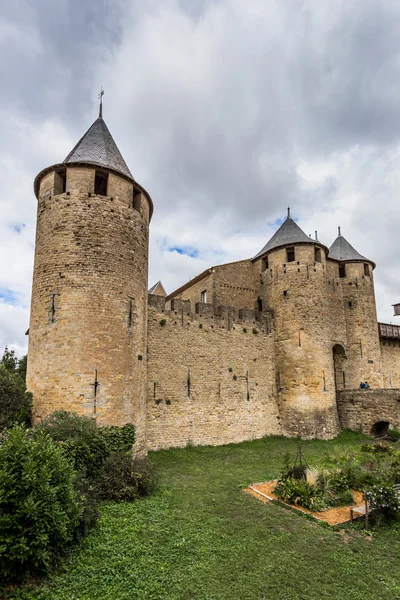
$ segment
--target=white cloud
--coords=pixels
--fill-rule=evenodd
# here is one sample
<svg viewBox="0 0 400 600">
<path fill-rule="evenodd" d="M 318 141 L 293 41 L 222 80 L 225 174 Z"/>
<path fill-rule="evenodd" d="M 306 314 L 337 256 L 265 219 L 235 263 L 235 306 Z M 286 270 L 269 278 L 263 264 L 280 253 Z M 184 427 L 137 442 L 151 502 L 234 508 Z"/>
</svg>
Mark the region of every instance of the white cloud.
<svg viewBox="0 0 400 600">
<path fill-rule="evenodd" d="M 150 240 L 150 284 L 161 279 L 169 292 L 212 265 L 255 255 L 273 233 L 276 219 L 284 217 L 288 204 L 306 234 L 318 230 L 320 239 L 329 245 L 335 237 L 337 224 L 355 249 L 377 263 L 375 274 L 379 319 L 392 319 L 391 304 L 400 300 L 397 282 L 399 161 L 400 157 L 399 80 L 400 39 L 398 32 L 400 5 L 394 0 L 357 0 L 325 4 L 317 0 L 278 2 L 227 0 L 153 0 L 146 2 L 107 0 L 100 11 L 77 11 L 78 0 L 64 0 L 61 4 L 63 18 L 39 0 L 34 8 L 19 0 L 20 9 L 7 17 L 9 32 L 17 28 L 18 12 L 24 13 L 23 28 L 31 26 L 32 61 L 27 65 L 15 48 L 2 77 L 11 82 L 0 102 L 0 116 L 5 126 L 0 144 L 1 192 L 0 256 L 7 258 L 0 270 L 0 287 L 13 291 L 20 309 L 27 311 L 29 300 L 36 201 L 32 192 L 32 180 L 40 168 L 61 160 L 95 118 L 97 86 L 105 87 L 104 117 L 136 179 L 150 191 L 155 207 Z M 11 329 L 0 323 L 0 349 L 6 342 L 24 345 L 22 328 L 15 319 Z M 14 73 L 25 73 L 29 84 L 22 89 Z M 193 256 L 172 250 L 186 247 Z M 24 224 L 19 232 L 12 228 Z"/>
</svg>

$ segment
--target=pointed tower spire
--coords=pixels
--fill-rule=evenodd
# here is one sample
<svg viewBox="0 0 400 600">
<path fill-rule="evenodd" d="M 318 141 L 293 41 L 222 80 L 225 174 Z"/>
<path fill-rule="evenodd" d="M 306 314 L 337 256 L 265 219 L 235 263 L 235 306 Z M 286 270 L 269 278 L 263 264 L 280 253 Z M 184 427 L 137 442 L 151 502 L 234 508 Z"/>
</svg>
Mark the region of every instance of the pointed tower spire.
<svg viewBox="0 0 400 600">
<path fill-rule="evenodd" d="M 68 155 L 63 162 L 65 163 L 84 162 L 106 167 L 114 170 L 128 177 L 133 180 L 133 177 L 114 140 L 106 124 L 101 115 L 102 111 L 102 104 L 100 104 L 100 115 Z"/>
<path fill-rule="evenodd" d="M 338 236 L 329 249 L 329 253 L 328 257 L 343 262 L 369 262 L 375 266 L 375 263 L 362 255 L 341 235 L 341 231 L 339 226 L 338 231 Z"/>
<path fill-rule="evenodd" d="M 326 249 L 328 249 L 316 239 L 314 240 L 306 235 L 303 231 L 291 217 L 290 214 L 290 209 L 288 206 L 288 215 L 286 219 L 268 242 L 262 249 L 253 259 L 253 260 L 260 257 L 270 251 L 279 247 L 289 245 L 301 243 L 316 244 Z"/>
<path fill-rule="evenodd" d="M 99 118 L 102 118 L 102 98 L 105 92 L 104 91 L 101 86 L 101 91 L 98 97 L 100 101 L 99 110 Z"/>
</svg>

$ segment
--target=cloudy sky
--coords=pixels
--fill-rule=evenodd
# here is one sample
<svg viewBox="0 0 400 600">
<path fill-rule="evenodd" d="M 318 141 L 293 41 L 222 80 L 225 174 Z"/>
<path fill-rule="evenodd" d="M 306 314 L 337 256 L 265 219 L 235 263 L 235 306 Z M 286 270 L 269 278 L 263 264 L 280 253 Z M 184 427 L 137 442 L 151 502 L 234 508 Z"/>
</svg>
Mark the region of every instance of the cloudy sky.
<svg viewBox="0 0 400 600">
<path fill-rule="evenodd" d="M 379 320 L 392 321 L 391 303 L 400 301 L 399 276 L 400 148 L 400 4 L 399 0 L 130 0 L 16 0 L 0 3 L 0 113 L 2 128 L 0 139 L 0 352 L 6 343 L 22 354 L 26 347 L 35 234 L 36 202 L 32 189 L 33 178 L 42 168 L 61 161 L 97 116 L 97 95 L 101 85 L 105 88 L 104 117 L 136 180 L 148 190 L 156 207 L 151 225 L 149 286 L 160 278 L 169 292 L 211 265 L 254 256 L 274 232 L 288 205 L 306 234 L 318 230 L 320 240 L 329 246 L 336 236 L 337 226 L 358 251 L 377 262 L 375 278 Z"/>
</svg>

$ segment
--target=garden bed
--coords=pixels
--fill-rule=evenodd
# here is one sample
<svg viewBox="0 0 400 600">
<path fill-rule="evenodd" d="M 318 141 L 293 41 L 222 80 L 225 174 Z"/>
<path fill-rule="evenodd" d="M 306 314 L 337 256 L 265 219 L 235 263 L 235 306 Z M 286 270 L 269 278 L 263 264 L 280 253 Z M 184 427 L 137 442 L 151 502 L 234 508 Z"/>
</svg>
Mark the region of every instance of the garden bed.
<svg viewBox="0 0 400 600">
<path fill-rule="evenodd" d="M 359 506 L 363 501 L 363 496 L 362 492 L 356 491 L 352 491 L 354 502 L 349 505 L 331 508 L 324 511 L 314 512 L 301 506 L 286 503 L 280 500 L 284 504 L 289 507 L 312 516 L 316 519 L 327 523 L 332 526 L 346 523 L 350 521 L 350 509 Z M 274 501 L 279 501 L 278 497 L 274 494 L 274 490 L 277 484 L 277 480 L 272 480 L 267 482 L 254 484 L 245 489 L 244 492 L 252 495 L 263 502 Z M 355 519 L 363 515 L 354 515 Z"/>
</svg>

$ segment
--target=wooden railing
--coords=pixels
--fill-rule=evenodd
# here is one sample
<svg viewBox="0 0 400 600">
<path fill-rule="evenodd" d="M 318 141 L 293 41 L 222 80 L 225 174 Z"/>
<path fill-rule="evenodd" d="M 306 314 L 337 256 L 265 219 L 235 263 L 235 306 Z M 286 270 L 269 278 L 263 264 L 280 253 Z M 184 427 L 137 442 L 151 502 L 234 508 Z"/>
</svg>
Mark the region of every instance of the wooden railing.
<svg viewBox="0 0 400 600">
<path fill-rule="evenodd" d="M 400 339 L 400 327 L 399 325 L 395 325 L 382 323 L 378 323 L 378 325 L 379 337 L 384 338 L 391 338 Z"/>
</svg>

